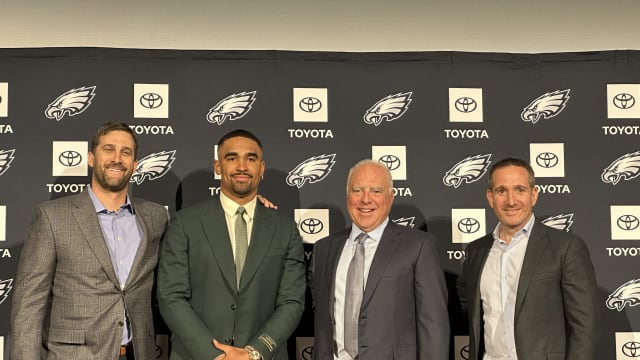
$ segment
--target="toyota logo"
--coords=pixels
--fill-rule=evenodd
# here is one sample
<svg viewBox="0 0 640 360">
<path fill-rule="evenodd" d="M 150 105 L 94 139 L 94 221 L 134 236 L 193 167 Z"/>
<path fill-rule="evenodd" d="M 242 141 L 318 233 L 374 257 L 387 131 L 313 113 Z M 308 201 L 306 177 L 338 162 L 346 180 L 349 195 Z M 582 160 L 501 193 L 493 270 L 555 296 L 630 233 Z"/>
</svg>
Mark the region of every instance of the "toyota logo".
<svg viewBox="0 0 640 360">
<path fill-rule="evenodd" d="M 467 360 L 469 360 L 469 345 L 467 344 L 461 348 L 459 353 L 462 359 Z"/>
<path fill-rule="evenodd" d="M 149 109 L 155 109 L 161 106 L 163 102 L 162 98 L 159 94 L 155 93 L 146 93 L 141 96 L 139 100 L 141 105 L 146 108 Z"/>
<path fill-rule="evenodd" d="M 309 346 L 305 348 L 302 351 L 301 355 L 303 360 L 311 360 L 313 357 L 313 346 Z"/>
<path fill-rule="evenodd" d="M 383 164 L 391 171 L 395 170 L 399 168 L 401 164 L 400 160 L 397 156 L 388 154 L 390 155 L 384 155 L 378 159 L 379 162 Z"/>
<path fill-rule="evenodd" d="M 541 167 L 544 168 L 549 168 L 553 167 L 557 165 L 559 160 L 558 156 L 553 153 L 549 152 L 545 152 L 538 154 L 536 157 L 536 164 Z"/>
<path fill-rule="evenodd" d="M 637 229 L 640 224 L 639 220 L 636 216 L 632 215 L 622 215 L 617 218 L 617 226 L 621 229 L 623 230 L 630 231 Z"/>
<path fill-rule="evenodd" d="M 324 227 L 323 223 L 318 219 L 316 218 L 307 218 L 303 220 L 302 220 L 300 224 L 300 228 L 303 232 L 311 235 L 316 234 L 322 231 Z"/>
<path fill-rule="evenodd" d="M 321 102 L 318 98 L 312 97 L 306 97 L 302 99 L 301 99 L 298 105 L 301 110 L 305 112 L 312 113 L 319 111 L 322 107 L 322 103 Z"/>
<path fill-rule="evenodd" d="M 633 358 L 640 357 L 640 342 L 632 341 L 630 341 L 623 344 L 622 349 L 623 354 L 629 357 Z"/>
<path fill-rule="evenodd" d="M 615 95 L 613 99 L 613 102 L 614 106 L 620 109 L 628 109 L 634 106 L 635 102 L 635 98 L 630 94 L 626 93 L 620 93 L 616 95 Z"/>
<path fill-rule="evenodd" d="M 457 227 L 459 231 L 466 234 L 470 234 L 474 233 L 478 231 L 480 227 L 480 224 L 476 219 L 472 218 L 464 218 L 460 220 L 459 220 L 457 224 Z"/>
<path fill-rule="evenodd" d="M 462 98 L 458 98 L 455 102 L 455 108 L 460 112 L 465 113 L 469 113 L 475 111 L 477 107 L 477 103 L 474 99 L 467 97 L 460 97 Z"/>
<path fill-rule="evenodd" d="M 82 160 L 82 155 L 79 153 L 75 151 L 71 150 L 67 150 L 60 153 L 58 159 L 60 164 L 67 167 L 74 167 L 80 164 Z"/>
</svg>

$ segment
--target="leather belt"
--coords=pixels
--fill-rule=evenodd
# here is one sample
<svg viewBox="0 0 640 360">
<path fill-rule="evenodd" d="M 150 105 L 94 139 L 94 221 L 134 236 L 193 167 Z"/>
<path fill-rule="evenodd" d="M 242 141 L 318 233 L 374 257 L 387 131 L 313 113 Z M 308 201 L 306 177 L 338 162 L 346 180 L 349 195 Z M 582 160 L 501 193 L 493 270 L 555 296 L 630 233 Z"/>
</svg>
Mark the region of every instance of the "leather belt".
<svg viewBox="0 0 640 360">
<path fill-rule="evenodd" d="M 120 357 L 125 356 L 128 354 L 126 353 L 132 354 L 133 352 L 133 348 L 131 344 L 127 345 L 124 345 L 120 346 L 119 355 Z"/>
</svg>

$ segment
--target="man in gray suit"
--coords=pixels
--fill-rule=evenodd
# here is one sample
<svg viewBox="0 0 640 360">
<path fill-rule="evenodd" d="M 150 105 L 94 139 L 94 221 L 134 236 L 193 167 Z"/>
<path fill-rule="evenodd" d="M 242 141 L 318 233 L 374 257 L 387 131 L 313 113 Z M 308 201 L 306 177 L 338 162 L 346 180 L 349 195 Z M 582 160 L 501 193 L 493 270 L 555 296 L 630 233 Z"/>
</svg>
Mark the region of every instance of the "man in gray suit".
<svg viewBox="0 0 640 360">
<path fill-rule="evenodd" d="M 214 163 L 215 172 L 221 176 L 221 195 L 179 211 L 172 219 L 161 247 L 158 274 L 158 296 L 161 314 L 173 333 L 171 360 L 262 359 L 288 360 L 286 341 L 296 327 L 304 309 L 305 271 L 302 241 L 293 220 L 279 212 L 256 205 L 258 187 L 265 170 L 262 146 L 258 138 L 250 132 L 241 129 L 225 134 L 218 143 L 218 158 Z"/>
<path fill-rule="evenodd" d="M 93 169 L 91 186 L 83 193 L 45 202 L 37 206 L 28 237 L 24 243 L 18 268 L 11 315 L 11 359 L 132 359 L 134 350 L 137 359 L 155 359 L 154 325 L 152 316 L 151 295 L 160 239 L 166 227 L 168 217 L 165 208 L 159 204 L 127 196 L 128 182 L 136 166 L 137 143 L 134 134 L 126 124 L 110 122 L 103 125 L 92 138 L 91 150 L 88 154 L 88 163 Z"/>
<path fill-rule="evenodd" d="M 440 262 L 435 236 L 429 233 L 404 227 L 391 222 L 388 216 L 394 199 L 392 177 L 386 166 L 374 160 L 363 160 L 350 169 L 347 182 L 347 210 L 353 222 L 352 227 L 317 242 L 314 247 L 312 278 L 312 291 L 315 313 L 314 360 L 347 360 L 351 359 L 378 360 L 398 359 L 443 360 L 448 359 L 450 334 L 447 307 L 447 293 L 443 269 Z"/>
<path fill-rule="evenodd" d="M 520 159 L 506 158 L 494 164 L 489 173 L 489 185 L 486 196 L 499 221 L 493 232 L 469 244 L 466 250 L 466 257 L 459 283 L 460 298 L 464 309 L 468 312 L 470 332 L 470 360 L 491 359 L 530 360 L 550 359 L 557 360 L 592 360 L 594 355 L 597 286 L 594 271 L 588 251 L 582 239 L 574 235 L 548 227 L 535 220 L 532 210 L 536 203 L 538 196 L 533 170 L 529 164 Z"/>
</svg>

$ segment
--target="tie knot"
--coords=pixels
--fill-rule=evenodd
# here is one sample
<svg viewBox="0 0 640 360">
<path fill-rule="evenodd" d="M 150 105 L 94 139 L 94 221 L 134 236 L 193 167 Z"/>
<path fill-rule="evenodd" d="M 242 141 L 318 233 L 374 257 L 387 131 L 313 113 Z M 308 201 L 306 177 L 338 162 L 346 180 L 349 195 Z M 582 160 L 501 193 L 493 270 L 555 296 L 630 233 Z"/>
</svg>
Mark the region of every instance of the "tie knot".
<svg viewBox="0 0 640 360">
<path fill-rule="evenodd" d="M 237 209 L 236 214 L 240 215 L 241 217 L 246 211 L 246 210 L 243 206 L 239 206 Z"/>
<path fill-rule="evenodd" d="M 365 240 L 368 236 L 368 234 L 364 232 L 361 232 L 355 239 L 356 243 L 360 244 L 364 243 Z"/>
</svg>

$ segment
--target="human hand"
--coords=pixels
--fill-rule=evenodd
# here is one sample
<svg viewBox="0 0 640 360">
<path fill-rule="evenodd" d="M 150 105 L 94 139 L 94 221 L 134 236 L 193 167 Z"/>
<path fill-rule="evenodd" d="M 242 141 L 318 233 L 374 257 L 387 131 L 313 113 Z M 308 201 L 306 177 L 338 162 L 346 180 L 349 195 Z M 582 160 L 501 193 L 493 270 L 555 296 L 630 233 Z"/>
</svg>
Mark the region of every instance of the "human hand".
<svg viewBox="0 0 640 360">
<path fill-rule="evenodd" d="M 258 200 L 263 206 L 267 208 L 278 209 L 278 206 L 273 203 L 270 201 L 265 197 L 261 195 L 257 195 Z"/>
<path fill-rule="evenodd" d="M 212 340 L 214 346 L 218 349 L 224 352 L 213 360 L 218 360 L 222 359 L 227 360 L 250 360 L 249 356 L 249 352 L 245 349 L 219 343 L 216 339 Z"/>
</svg>

